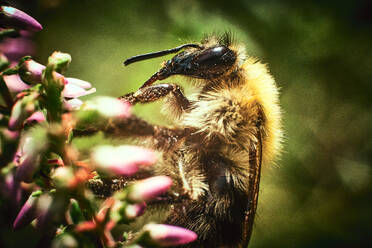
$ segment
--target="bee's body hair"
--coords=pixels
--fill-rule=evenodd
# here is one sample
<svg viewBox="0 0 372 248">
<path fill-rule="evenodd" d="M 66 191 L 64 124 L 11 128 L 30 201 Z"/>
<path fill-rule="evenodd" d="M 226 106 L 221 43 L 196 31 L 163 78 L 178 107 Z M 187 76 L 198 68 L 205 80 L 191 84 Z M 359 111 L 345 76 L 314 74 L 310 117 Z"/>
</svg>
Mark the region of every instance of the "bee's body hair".
<svg viewBox="0 0 372 248">
<path fill-rule="evenodd" d="M 164 218 L 166 223 L 185 227 L 196 232 L 199 236 L 197 241 L 181 247 L 194 248 L 201 247 L 246 248 L 250 238 L 258 199 L 261 164 L 266 165 L 272 162 L 280 152 L 282 139 L 281 114 L 278 89 L 273 78 L 265 65 L 254 58 L 246 56 L 244 47 L 236 43 L 228 34 L 221 38 L 211 35 L 202 41 L 199 48 L 188 48 L 163 64 L 163 68 L 151 77 L 161 80 L 171 75 L 180 74 L 186 76 L 195 88 L 193 94 L 187 98 L 183 96 L 181 87 L 171 84 L 166 84 L 150 86 L 146 85 L 137 92 L 120 97 L 132 104 L 150 102 L 167 95 L 163 111 L 173 121 L 173 125 L 168 127 L 153 125 L 131 116 L 117 127 L 107 126 L 106 133 L 126 136 L 130 135 L 139 138 L 144 145 L 158 151 L 160 155 L 157 164 L 149 170 L 149 174 L 170 176 L 174 184 L 168 196 L 177 196 L 178 200 L 174 199 L 166 203 L 171 206 L 169 212 Z M 196 67 L 205 62 L 205 72 L 198 68 L 194 70 L 192 66 L 186 66 L 191 60 Z M 215 59 L 216 64 L 211 63 L 206 58 Z M 140 123 L 136 129 L 136 122 Z"/>
</svg>

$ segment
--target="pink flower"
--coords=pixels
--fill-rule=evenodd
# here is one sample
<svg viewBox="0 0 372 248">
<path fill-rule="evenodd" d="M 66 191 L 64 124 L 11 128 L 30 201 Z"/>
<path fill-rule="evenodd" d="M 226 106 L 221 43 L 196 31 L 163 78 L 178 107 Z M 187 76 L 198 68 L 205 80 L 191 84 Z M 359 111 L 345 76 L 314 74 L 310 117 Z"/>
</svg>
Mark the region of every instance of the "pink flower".
<svg viewBox="0 0 372 248">
<path fill-rule="evenodd" d="M 94 93 L 96 90 L 95 88 L 91 88 L 91 84 L 82 80 L 73 78 L 64 78 L 66 79 L 65 83 L 66 82 L 64 89 L 62 93 L 65 98 L 76 98 L 90 94 Z"/>
<path fill-rule="evenodd" d="M 31 123 L 37 123 L 44 122 L 46 119 L 43 113 L 44 112 L 38 111 L 36 112 L 34 112 L 28 119 L 27 117 L 26 123 L 30 124 Z"/>
<path fill-rule="evenodd" d="M 28 89 L 31 86 L 27 84 L 22 81 L 18 74 L 13 74 L 15 75 L 5 75 L 3 76 L 4 80 L 8 87 L 11 92 L 19 93 L 18 92 Z"/>
<path fill-rule="evenodd" d="M 68 110 L 76 110 L 81 106 L 83 102 L 76 98 L 83 96 L 94 93 L 97 90 L 94 88 L 90 88 L 92 87 L 90 83 L 79 79 L 73 78 L 67 78 L 60 74 L 61 73 L 54 72 L 54 77 L 61 80 L 64 84 L 64 89 L 62 93 L 63 97 L 65 98 L 64 103 L 64 108 Z M 46 67 L 43 65 L 38 63 L 32 59 L 28 59 L 23 62 L 20 67 L 20 75 L 23 81 L 27 82 L 29 84 L 36 84 L 42 82 L 42 75 L 43 71 Z"/>
<path fill-rule="evenodd" d="M 146 207 L 146 205 L 143 201 L 143 203 L 131 204 L 127 205 L 125 209 L 125 216 L 129 219 L 135 219 L 135 218 L 140 216 L 143 215 L 144 212 Z"/>
<path fill-rule="evenodd" d="M 48 147 L 48 139 L 47 134 L 45 129 L 41 128 L 34 128 L 23 140 L 23 142 L 21 142 L 19 150 L 21 155 L 19 159 L 19 164 L 15 174 L 15 178 L 17 181 L 32 182 L 33 175 L 37 171 L 39 167 L 41 162 L 41 158 L 43 154 Z"/>
<path fill-rule="evenodd" d="M 12 66 L 15 66 L 22 57 L 28 55 L 34 55 L 36 50 L 34 41 L 32 39 L 32 33 L 28 31 L 24 30 L 21 30 L 20 33 L 21 36 L 16 38 L 7 38 L 3 40 L 0 44 L 0 51 L 3 52 L 6 57 L 11 63 Z"/>
<path fill-rule="evenodd" d="M 163 194 L 170 188 L 172 184 L 172 179 L 167 176 L 154 176 L 156 177 L 151 177 L 137 182 L 128 188 L 128 192 L 127 199 L 132 202 L 141 202 L 153 199 L 154 198 L 159 195 Z"/>
<path fill-rule="evenodd" d="M 175 226 L 168 225 L 162 224 L 148 224 L 143 227 L 144 231 L 149 233 L 152 242 L 159 246 L 165 246 L 163 247 L 181 245 L 192 242 L 197 239 L 197 234 L 187 229 Z"/>
<path fill-rule="evenodd" d="M 102 146 L 95 148 L 92 154 L 92 162 L 96 170 L 104 172 L 113 175 L 117 175 L 128 176 L 136 173 L 141 165 L 147 166 L 155 163 L 156 159 L 154 152 L 140 147 L 134 146 L 125 145 L 116 147 L 106 145 L 108 146 Z"/>
<path fill-rule="evenodd" d="M 116 98 L 104 96 L 100 96 L 85 102 L 82 110 L 87 111 L 92 111 L 98 112 L 94 115 L 98 115 L 97 114 L 102 117 L 109 118 L 126 118 L 130 116 L 130 112 L 131 106 L 129 103 L 122 101 Z"/>
<path fill-rule="evenodd" d="M 22 11 L 12 7 L 8 6 L 2 6 L 1 5 L 0 10 L 1 15 L 0 22 L 2 26 L 19 28 L 22 29 L 26 29 L 32 31 L 41 31 L 42 27 L 40 23 L 30 16 Z"/>
<path fill-rule="evenodd" d="M 32 194 L 24 204 L 17 216 L 13 224 L 13 228 L 16 230 L 21 228 L 31 223 L 37 216 L 37 207 L 38 197 L 34 197 Z"/>
</svg>

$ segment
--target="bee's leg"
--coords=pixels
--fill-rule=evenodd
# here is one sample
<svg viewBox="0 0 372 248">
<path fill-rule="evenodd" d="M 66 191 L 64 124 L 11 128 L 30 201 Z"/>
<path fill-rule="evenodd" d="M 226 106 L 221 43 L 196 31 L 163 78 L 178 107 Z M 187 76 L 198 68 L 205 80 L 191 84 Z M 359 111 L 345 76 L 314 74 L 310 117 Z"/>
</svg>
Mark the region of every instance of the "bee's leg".
<svg viewBox="0 0 372 248">
<path fill-rule="evenodd" d="M 142 88 L 133 93 L 130 93 L 118 98 L 130 102 L 131 104 L 142 103 L 146 103 L 155 101 L 171 93 L 172 93 L 175 98 L 177 103 L 183 111 L 187 110 L 190 106 L 190 102 L 184 95 L 182 91 L 181 87 L 175 84 L 156 84 L 158 85 L 147 86 L 149 87 Z"/>
<path fill-rule="evenodd" d="M 92 123 L 92 125 L 86 126 L 82 129 L 74 129 L 73 132 L 74 137 L 88 136 L 94 134 L 98 132 L 103 132 L 106 136 L 113 137 L 121 138 L 132 137 L 137 137 L 140 139 L 147 139 L 151 142 L 148 143 L 152 148 L 165 151 L 173 148 L 179 140 L 189 135 L 193 131 L 189 129 L 170 128 L 163 126 L 158 125 L 154 125 L 134 115 L 130 116 L 130 117 L 123 119 L 112 120 L 106 124 L 102 126 Z"/>
</svg>

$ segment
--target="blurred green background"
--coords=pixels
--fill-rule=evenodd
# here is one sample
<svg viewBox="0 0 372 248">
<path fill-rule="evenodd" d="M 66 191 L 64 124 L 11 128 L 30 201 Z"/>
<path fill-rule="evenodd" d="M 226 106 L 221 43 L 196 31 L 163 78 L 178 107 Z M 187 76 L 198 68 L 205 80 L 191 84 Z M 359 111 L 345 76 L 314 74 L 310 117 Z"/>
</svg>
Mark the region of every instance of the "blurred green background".
<svg viewBox="0 0 372 248">
<path fill-rule="evenodd" d="M 371 137 L 372 129 L 372 3 L 368 1 L 289 1 L 248 1 L 186 0 L 140 1 L 110 0 L 52 1 L 34 1 L 35 5 L 30 6 L 30 1 L 25 5 L 44 26 L 44 30 L 35 36 L 37 48 L 36 59 L 44 64 L 48 56 L 55 50 L 71 53 L 73 60 L 67 75 L 91 82 L 97 89 L 96 95 L 120 96 L 136 89 L 156 70 L 165 58 L 154 59 L 125 67 L 121 64 L 125 59 L 136 54 L 170 48 L 191 41 L 200 40 L 204 33 L 230 31 L 236 34 L 237 40 L 245 44 L 249 55 L 255 56 L 268 64 L 281 90 L 281 103 L 284 113 L 285 142 L 283 155 L 276 165 L 264 168 L 257 216 L 250 247 L 372 247 L 372 141 Z M 160 113 L 161 102 L 135 108 L 135 113 L 155 123 L 168 123 Z M 104 142 L 101 136 L 91 140 L 82 140 L 77 145 L 87 148 L 95 143 Z M 172 78 L 168 81 L 179 83 L 189 91 L 181 78 Z"/>
</svg>

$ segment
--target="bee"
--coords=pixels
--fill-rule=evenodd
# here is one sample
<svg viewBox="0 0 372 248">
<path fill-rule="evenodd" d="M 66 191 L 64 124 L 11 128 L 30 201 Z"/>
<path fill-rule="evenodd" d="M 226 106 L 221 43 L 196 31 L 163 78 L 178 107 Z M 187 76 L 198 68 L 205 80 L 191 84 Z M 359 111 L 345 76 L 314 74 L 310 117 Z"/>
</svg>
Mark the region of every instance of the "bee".
<svg viewBox="0 0 372 248">
<path fill-rule="evenodd" d="M 282 135 L 281 126 L 281 113 L 278 89 L 266 66 L 254 58 L 246 56 L 244 47 L 233 41 L 229 32 L 220 36 L 211 35 L 203 39 L 201 43 L 185 44 L 172 49 L 132 57 L 123 62 L 126 66 L 132 63 L 173 53 L 178 53 L 169 60 L 136 91 L 125 95 L 119 98 L 132 104 L 153 102 L 165 97 L 164 109 L 174 122 L 173 126 L 166 127 L 152 124 L 134 116 L 129 119 L 120 130 L 121 134 L 142 137 L 148 146 L 160 152 L 162 158 L 149 173 L 167 175 L 173 179 L 174 184 L 170 193 L 162 199 L 170 205 L 170 210 L 165 219 L 165 223 L 188 228 L 198 234 L 198 241 L 181 247 L 238 247 L 247 248 L 251 235 L 258 201 L 260 177 L 262 164 L 269 164 L 280 152 Z M 152 84 L 175 75 L 187 77 L 197 93 L 186 97 L 181 86 L 173 83 Z"/>
</svg>

